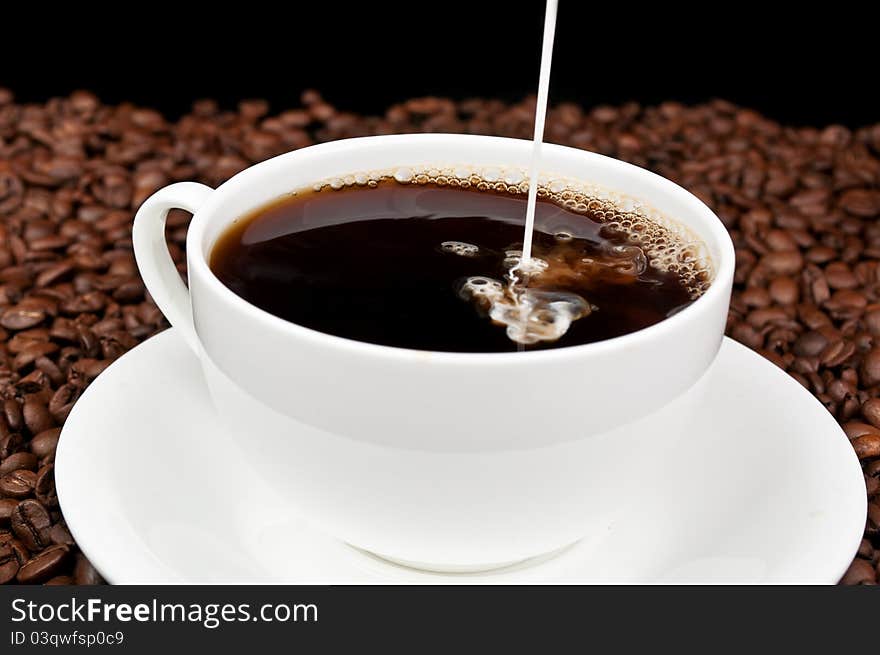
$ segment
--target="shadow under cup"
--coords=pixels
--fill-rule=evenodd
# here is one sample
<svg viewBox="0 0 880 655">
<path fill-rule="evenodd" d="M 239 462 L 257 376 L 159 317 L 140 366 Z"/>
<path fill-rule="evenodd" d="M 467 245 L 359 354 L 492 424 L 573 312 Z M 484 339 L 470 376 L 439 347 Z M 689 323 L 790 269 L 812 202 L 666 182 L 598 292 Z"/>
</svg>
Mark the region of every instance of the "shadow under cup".
<svg viewBox="0 0 880 655">
<path fill-rule="evenodd" d="M 656 467 L 672 452 L 699 400 L 699 379 L 715 360 L 723 335 L 733 275 L 733 246 L 721 222 L 704 204 L 680 187 L 643 169 L 592 153 L 548 144 L 543 149 L 542 170 L 624 193 L 685 226 L 704 243 L 714 271 L 710 288 L 688 308 L 654 326 L 616 338 L 586 345 L 531 352 L 481 354 L 415 351 L 355 342 L 310 330 L 265 313 L 231 292 L 210 271 L 207 262 L 213 244 L 233 221 L 297 188 L 344 174 L 430 164 L 528 168 L 530 142 L 492 137 L 436 134 L 370 137 L 313 146 L 254 165 L 212 192 L 174 185 L 160 191 L 137 213 L 134 248 L 147 286 L 161 308 L 198 353 L 216 409 L 235 435 L 242 453 L 294 513 L 356 547 L 408 565 L 447 572 L 489 569 L 553 552 L 583 538 L 601 538 L 621 511 L 648 491 L 641 486 L 645 467 Z M 174 205 L 195 211 L 188 237 L 189 297 L 171 282 L 155 232 L 147 238 L 148 223 Z"/>
</svg>

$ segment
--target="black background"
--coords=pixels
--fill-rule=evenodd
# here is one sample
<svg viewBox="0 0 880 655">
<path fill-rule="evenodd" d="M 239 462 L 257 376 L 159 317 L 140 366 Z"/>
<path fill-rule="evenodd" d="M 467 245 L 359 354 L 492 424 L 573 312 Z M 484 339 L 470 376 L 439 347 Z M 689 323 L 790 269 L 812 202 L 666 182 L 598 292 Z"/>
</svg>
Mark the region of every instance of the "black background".
<svg viewBox="0 0 880 655">
<path fill-rule="evenodd" d="M 186 111 L 194 99 L 212 96 L 231 108 L 242 97 L 267 97 L 275 110 L 299 105 L 300 91 L 313 86 L 340 109 L 376 114 L 392 103 L 416 95 L 483 96 L 514 100 L 535 92 L 544 0 L 409 2 L 218 3 L 194 5 L 181 1 L 177 3 L 115 3 L 99 8 L 84 3 L 62 7 L 33 3 L 4 7 L 0 83 L 12 89 L 20 100 L 38 101 L 79 88 L 94 89 L 105 102 L 131 101 L 159 108 L 171 117 Z M 785 123 L 822 125 L 837 122 L 855 127 L 880 120 L 878 104 L 878 10 L 865 3 L 786 4 L 708 3 L 686 9 L 676 4 L 604 3 L 601 9 L 584 0 L 560 0 L 551 101 L 574 100 L 587 106 L 635 100 L 649 105 L 669 98 L 691 103 L 719 96 L 755 108 Z"/>
</svg>

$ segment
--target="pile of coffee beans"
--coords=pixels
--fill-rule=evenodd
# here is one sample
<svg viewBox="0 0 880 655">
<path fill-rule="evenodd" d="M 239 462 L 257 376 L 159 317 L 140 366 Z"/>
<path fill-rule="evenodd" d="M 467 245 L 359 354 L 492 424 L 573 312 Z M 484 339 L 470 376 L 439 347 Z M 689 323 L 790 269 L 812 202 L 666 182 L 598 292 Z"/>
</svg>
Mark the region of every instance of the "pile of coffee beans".
<svg viewBox="0 0 880 655">
<path fill-rule="evenodd" d="M 172 123 L 156 111 L 127 104 L 108 106 L 86 91 L 40 104 L 16 104 L 12 92 L 0 92 L 0 583 L 95 584 L 101 579 L 70 537 L 54 491 L 53 461 L 61 425 L 86 386 L 117 357 L 168 325 L 144 291 L 133 259 L 130 234 L 134 211 L 153 191 L 173 181 L 196 180 L 215 186 L 252 163 L 313 143 L 362 135 L 416 132 L 460 132 L 531 138 L 535 99 L 513 104 L 481 99 L 416 98 L 391 107 L 381 116 L 363 116 L 335 109 L 313 90 L 302 95 L 302 106 L 271 115 L 265 101 L 243 101 L 235 111 L 223 111 L 212 101 L 198 101 L 189 114 Z M 856 130 L 834 125 L 823 129 L 787 127 L 722 100 L 691 107 L 669 102 L 652 108 L 631 104 L 587 110 L 565 103 L 549 111 L 546 140 L 614 156 L 653 170 L 687 187 L 716 211 L 732 234 L 737 254 L 736 284 L 727 333 L 767 358 L 812 392 L 840 422 L 862 464 L 869 503 L 865 534 L 857 556 L 841 581 L 846 584 L 876 584 L 880 569 L 880 124 Z M 172 255 L 183 273 L 187 214 L 178 211 L 169 217 L 167 233 Z"/>
</svg>

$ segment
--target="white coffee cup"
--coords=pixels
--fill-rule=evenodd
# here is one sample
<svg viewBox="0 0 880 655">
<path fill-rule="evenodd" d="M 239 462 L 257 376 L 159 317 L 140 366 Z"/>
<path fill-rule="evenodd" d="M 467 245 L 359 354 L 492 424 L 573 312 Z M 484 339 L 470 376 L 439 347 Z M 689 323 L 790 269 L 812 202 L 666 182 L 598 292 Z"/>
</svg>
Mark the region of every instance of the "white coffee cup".
<svg viewBox="0 0 880 655">
<path fill-rule="evenodd" d="M 208 267 L 212 247 L 225 229 L 248 213 L 288 193 L 327 178 L 371 170 L 434 164 L 466 164 L 478 167 L 528 167 L 530 142 L 496 137 L 434 134 L 357 138 L 308 147 L 254 165 L 215 189 L 189 182 L 170 185 L 151 196 L 137 212 L 133 235 L 136 258 L 145 284 L 166 317 L 198 355 L 216 407 L 262 475 L 295 512 L 351 545 L 394 560 L 434 570 L 479 570 L 549 553 L 604 528 L 617 505 L 632 501 L 640 479 L 637 456 L 676 437 L 652 424 L 657 412 L 687 392 L 711 365 L 721 345 L 733 278 L 734 250 L 723 224 L 702 202 L 679 186 L 642 168 L 589 152 L 555 145 L 544 146 L 542 169 L 555 176 L 573 178 L 625 193 L 686 227 L 704 243 L 714 272 L 710 288 L 688 308 L 655 325 L 620 337 L 581 346 L 529 352 L 478 354 L 418 351 L 368 344 L 321 333 L 286 321 L 255 307 L 225 287 Z M 164 238 L 165 215 L 174 207 L 194 213 L 187 238 L 188 290 L 170 259 Z M 675 413 L 685 419 L 686 403 Z"/>
</svg>

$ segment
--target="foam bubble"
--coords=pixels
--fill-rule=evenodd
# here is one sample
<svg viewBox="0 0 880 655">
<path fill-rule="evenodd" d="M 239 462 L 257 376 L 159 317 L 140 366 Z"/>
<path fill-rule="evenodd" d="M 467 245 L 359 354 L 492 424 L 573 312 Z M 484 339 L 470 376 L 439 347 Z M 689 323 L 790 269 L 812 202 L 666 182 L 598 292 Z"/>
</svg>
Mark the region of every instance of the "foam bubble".
<svg viewBox="0 0 880 655">
<path fill-rule="evenodd" d="M 499 180 L 501 173 L 500 169 L 492 167 L 483 170 L 480 176 L 484 181 L 489 183 L 493 183 Z"/>
<path fill-rule="evenodd" d="M 479 246 L 465 242 L 455 241 L 445 241 L 440 244 L 440 249 L 444 252 L 466 257 L 474 257 L 480 254 L 480 250 Z"/>
<path fill-rule="evenodd" d="M 514 169 L 510 169 L 505 173 L 504 178 L 504 183 L 511 185 L 518 185 L 524 181 L 524 176 L 522 172 L 518 170 Z"/>
<path fill-rule="evenodd" d="M 401 182 L 410 182 L 413 178 L 413 172 L 411 168 L 406 167 L 403 167 L 396 169 L 393 176 L 396 181 Z"/>
</svg>

